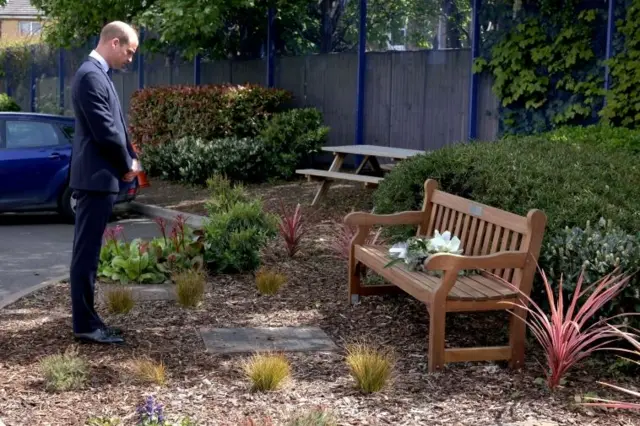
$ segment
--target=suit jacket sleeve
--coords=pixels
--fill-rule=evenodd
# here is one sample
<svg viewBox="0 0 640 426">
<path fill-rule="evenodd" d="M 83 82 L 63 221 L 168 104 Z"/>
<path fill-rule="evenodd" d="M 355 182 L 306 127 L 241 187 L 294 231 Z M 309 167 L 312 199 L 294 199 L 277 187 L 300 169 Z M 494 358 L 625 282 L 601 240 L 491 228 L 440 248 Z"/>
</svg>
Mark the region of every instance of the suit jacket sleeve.
<svg viewBox="0 0 640 426">
<path fill-rule="evenodd" d="M 115 119 L 109 107 L 108 94 L 108 90 L 100 80 L 96 73 L 88 73 L 83 76 L 82 86 L 84 92 L 79 97 L 79 106 L 88 123 L 95 143 L 99 144 L 122 176 L 123 176 L 132 169 L 132 162 L 126 140 L 126 134 L 124 137 L 118 131 L 115 124 Z"/>
</svg>

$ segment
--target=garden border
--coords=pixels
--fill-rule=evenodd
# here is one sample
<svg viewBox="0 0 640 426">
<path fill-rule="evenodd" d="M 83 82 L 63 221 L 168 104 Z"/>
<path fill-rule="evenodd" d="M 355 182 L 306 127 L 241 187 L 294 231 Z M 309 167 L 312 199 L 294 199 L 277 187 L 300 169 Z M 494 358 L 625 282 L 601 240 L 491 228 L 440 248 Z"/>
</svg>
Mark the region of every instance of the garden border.
<svg viewBox="0 0 640 426">
<path fill-rule="evenodd" d="M 135 201 L 133 201 L 128 204 L 130 210 L 151 218 L 163 218 L 168 220 L 175 221 L 178 216 L 181 215 L 186 218 L 186 224 L 195 228 L 202 228 L 205 217 L 203 216 L 187 213 L 165 208 L 160 206 L 142 203 Z"/>
<path fill-rule="evenodd" d="M 42 282 L 38 284 L 28 287 L 18 292 L 12 294 L 6 298 L 0 300 L 0 310 L 8 306 L 13 304 L 24 297 L 29 295 L 34 292 L 47 287 L 50 285 L 69 279 L 69 271 L 64 274 Z M 0 421 L 0 426 L 3 426 L 1 422 Z"/>
</svg>

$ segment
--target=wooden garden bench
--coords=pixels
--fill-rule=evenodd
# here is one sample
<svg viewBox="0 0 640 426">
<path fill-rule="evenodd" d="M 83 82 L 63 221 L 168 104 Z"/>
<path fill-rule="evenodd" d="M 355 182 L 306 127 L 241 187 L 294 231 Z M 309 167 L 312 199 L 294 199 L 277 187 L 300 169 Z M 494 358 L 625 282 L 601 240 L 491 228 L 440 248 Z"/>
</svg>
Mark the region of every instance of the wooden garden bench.
<svg viewBox="0 0 640 426">
<path fill-rule="evenodd" d="M 530 294 L 547 219 L 542 211 L 533 209 L 524 217 L 438 190 L 436 180 L 427 180 L 424 185 L 425 195 L 422 210 L 383 215 L 355 212 L 345 216 L 345 223 L 358 228 L 351 244 L 349 267 L 349 296 L 351 303 L 357 303 L 360 296 L 405 292 L 426 304 L 429 315 L 428 367 L 430 372 L 438 371 L 447 363 L 459 362 L 508 360 L 512 368 L 522 367 L 524 360 L 526 324 L 512 314 L 510 321 L 508 346 L 464 348 L 445 348 L 445 318 L 447 312 L 467 312 L 509 310 L 522 318 L 527 318 L 524 310 L 501 302 L 518 300 L 519 295 L 495 277 L 500 277 L 516 286 L 526 295 Z M 426 270 L 443 271 L 441 278 L 424 273 L 411 271 L 401 262 L 387 268 L 389 246 L 364 244 L 372 226 L 418 225 L 417 236 L 432 236 L 435 229 L 442 233 L 448 230 L 460 239 L 463 250 L 462 255 L 438 254 L 429 257 L 424 265 Z M 368 267 L 391 284 L 380 286 L 361 286 L 361 277 Z M 477 275 L 458 276 L 460 270 L 481 271 Z"/>
</svg>

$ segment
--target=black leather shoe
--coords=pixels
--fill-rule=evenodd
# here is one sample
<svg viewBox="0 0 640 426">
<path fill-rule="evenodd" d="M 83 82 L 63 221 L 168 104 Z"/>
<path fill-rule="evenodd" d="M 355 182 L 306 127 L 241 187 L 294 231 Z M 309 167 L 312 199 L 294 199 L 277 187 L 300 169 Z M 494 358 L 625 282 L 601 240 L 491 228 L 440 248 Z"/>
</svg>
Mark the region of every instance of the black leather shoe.
<svg viewBox="0 0 640 426">
<path fill-rule="evenodd" d="M 89 343 L 110 344 L 120 344 L 124 343 L 124 339 L 118 336 L 113 335 L 104 329 L 97 329 L 92 332 L 86 333 L 75 333 L 74 335 L 76 339 L 80 341 Z"/>
<path fill-rule="evenodd" d="M 122 329 L 115 327 L 108 326 L 104 326 L 103 328 L 108 335 L 117 336 L 121 336 L 124 334 Z"/>
</svg>

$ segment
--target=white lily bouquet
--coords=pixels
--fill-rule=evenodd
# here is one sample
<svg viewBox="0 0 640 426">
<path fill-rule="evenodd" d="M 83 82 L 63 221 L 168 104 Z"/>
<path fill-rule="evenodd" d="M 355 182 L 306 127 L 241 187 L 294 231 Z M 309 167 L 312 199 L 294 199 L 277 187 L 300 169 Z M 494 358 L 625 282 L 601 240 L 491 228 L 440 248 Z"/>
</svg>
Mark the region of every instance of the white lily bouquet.
<svg viewBox="0 0 640 426">
<path fill-rule="evenodd" d="M 455 236 L 451 237 L 451 232 L 447 231 L 441 234 L 435 229 L 433 238 L 413 237 L 405 242 L 394 244 L 389 250 L 389 256 L 393 259 L 384 266 L 388 267 L 400 262 L 404 262 L 408 270 L 426 272 L 432 275 L 441 276 L 441 271 L 425 271 L 423 266 L 426 259 L 434 254 L 441 253 L 460 254 L 463 252 L 460 239 Z M 460 274 L 464 275 L 466 271 L 460 271 Z"/>
</svg>

